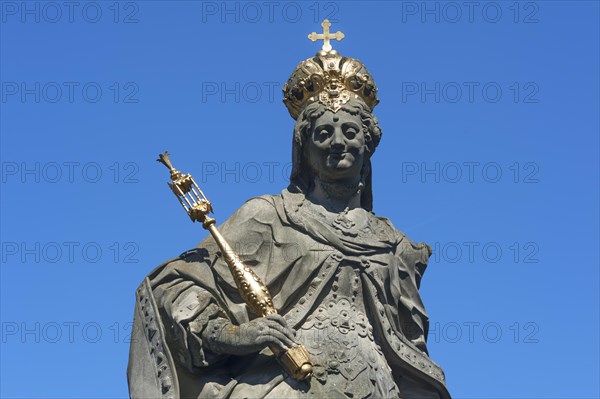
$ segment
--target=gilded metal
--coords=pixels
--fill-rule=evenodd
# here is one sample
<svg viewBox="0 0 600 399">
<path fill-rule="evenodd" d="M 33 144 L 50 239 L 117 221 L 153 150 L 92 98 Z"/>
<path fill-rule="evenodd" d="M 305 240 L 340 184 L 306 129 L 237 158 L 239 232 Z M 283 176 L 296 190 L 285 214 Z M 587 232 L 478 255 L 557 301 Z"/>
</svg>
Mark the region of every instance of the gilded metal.
<svg viewBox="0 0 600 399">
<path fill-rule="evenodd" d="M 172 182 L 167 183 L 178 199 L 192 221 L 198 221 L 203 223 L 207 222 L 207 215 L 213 212 L 212 205 L 198 186 L 190 174 L 184 174 L 173 167 L 169 156 L 168 151 L 160 155 L 157 161 L 169 168 Z"/>
<path fill-rule="evenodd" d="M 336 40 L 340 41 L 346 36 L 340 30 L 332 35 L 329 31 L 331 24 L 329 20 L 325 19 L 321 25 L 323 29 L 323 34 L 318 34 L 315 32 L 313 32 L 308 35 L 308 39 L 314 42 L 318 40 L 323 40 L 324 42 L 322 48 L 323 51 L 328 52 L 332 50 L 332 47 L 329 40 Z"/>
<path fill-rule="evenodd" d="M 212 205 L 198 186 L 190 174 L 184 174 L 173 167 L 168 152 L 159 155 L 158 161 L 169 168 L 172 182 L 167 183 L 193 222 L 202 222 L 203 227 L 209 231 L 215 240 L 226 262 L 233 277 L 241 297 L 253 313 L 262 317 L 278 313 L 273 304 L 271 295 L 265 285 L 250 267 L 245 265 L 216 227 L 216 220 L 207 214 L 213 213 Z M 297 346 L 284 351 L 276 347 L 270 347 L 275 356 L 284 369 L 295 379 L 302 380 L 310 377 L 313 367 L 306 349 L 302 346 Z"/>
<path fill-rule="evenodd" d="M 313 102 L 320 102 L 333 112 L 337 112 L 341 107 L 351 99 L 356 98 L 360 99 L 372 110 L 379 102 L 377 95 L 377 88 L 373 79 L 362 62 L 356 59 L 341 56 L 336 50 L 332 50 L 327 37 L 332 38 L 328 31 L 330 25 L 329 20 L 324 20 L 323 26 L 326 33 L 318 35 L 314 32 L 309 35 L 310 40 L 326 40 L 322 50 L 318 51 L 314 57 L 301 62 L 291 75 L 283 89 L 284 97 L 283 101 L 292 117 L 296 120 L 304 108 Z M 336 35 L 340 34 L 343 38 L 342 32 L 337 32 Z"/>
</svg>

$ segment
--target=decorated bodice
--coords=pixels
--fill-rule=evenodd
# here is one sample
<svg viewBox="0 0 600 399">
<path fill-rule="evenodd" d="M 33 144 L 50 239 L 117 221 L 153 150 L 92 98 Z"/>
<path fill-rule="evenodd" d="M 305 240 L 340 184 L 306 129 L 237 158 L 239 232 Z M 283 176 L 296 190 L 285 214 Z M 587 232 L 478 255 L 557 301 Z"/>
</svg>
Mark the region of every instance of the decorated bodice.
<svg viewBox="0 0 600 399">
<path fill-rule="evenodd" d="M 399 397 L 398 390 L 387 362 L 374 334 L 362 294 L 361 271 L 350 264 L 341 264 L 330 286 L 319 305 L 307 318 L 298 331 L 298 338 L 305 346 L 309 352 L 314 365 L 313 379 L 311 390 L 320 396 L 332 398 L 349 398 L 358 399 L 370 397 L 392 398 Z"/>
</svg>

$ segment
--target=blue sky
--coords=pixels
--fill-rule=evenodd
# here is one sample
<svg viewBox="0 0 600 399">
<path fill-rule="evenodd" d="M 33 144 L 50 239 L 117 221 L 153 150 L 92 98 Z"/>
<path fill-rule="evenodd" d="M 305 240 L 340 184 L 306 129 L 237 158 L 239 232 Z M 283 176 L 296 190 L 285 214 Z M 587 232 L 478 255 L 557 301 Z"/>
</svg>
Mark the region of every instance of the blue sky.
<svg viewBox="0 0 600 399">
<path fill-rule="evenodd" d="M 333 48 L 365 63 L 378 84 L 381 103 L 375 108 L 384 136 L 373 160 L 375 213 L 389 218 L 414 241 L 426 241 L 435 249 L 420 290 L 431 320 L 429 347 L 432 358 L 445 369 L 450 391 L 456 398 L 599 398 L 599 66 L 599 2 L 284 2 L 104 1 L 76 3 L 1 1 L 1 109 L 1 308 L 0 397 L 5 398 L 126 398 L 126 370 L 135 288 L 156 265 L 196 245 L 207 234 L 188 220 L 165 184 L 169 173 L 153 160 L 168 148 L 177 167 L 193 174 L 213 203 L 218 221 L 223 221 L 248 198 L 284 189 L 289 171 L 293 122 L 281 102 L 281 88 L 299 61 L 310 57 L 321 47 L 305 38 L 327 16 L 347 37 Z"/>
</svg>

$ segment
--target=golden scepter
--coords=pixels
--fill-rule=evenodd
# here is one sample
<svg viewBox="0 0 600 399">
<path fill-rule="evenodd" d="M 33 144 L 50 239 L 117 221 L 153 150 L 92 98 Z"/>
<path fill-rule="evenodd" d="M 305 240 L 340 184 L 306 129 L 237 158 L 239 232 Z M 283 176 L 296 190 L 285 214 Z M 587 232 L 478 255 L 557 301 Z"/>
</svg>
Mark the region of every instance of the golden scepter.
<svg viewBox="0 0 600 399">
<path fill-rule="evenodd" d="M 266 286 L 254 272 L 241 261 L 239 257 L 218 230 L 216 226 L 216 220 L 207 214 L 213 213 L 212 205 L 198 186 L 190 174 L 184 174 L 173 167 L 170 160 L 168 152 L 159 155 L 158 161 L 165 165 L 170 171 L 170 177 L 172 181 L 167 183 L 193 222 L 201 222 L 203 227 L 209 231 L 215 240 L 227 264 L 242 298 L 252 312 L 263 317 L 278 313 L 272 302 L 272 298 Z M 294 378 L 298 380 L 304 380 L 311 375 L 313 366 L 309 358 L 309 354 L 304 346 L 298 345 L 285 351 L 275 346 L 269 347 L 282 367 Z"/>
</svg>

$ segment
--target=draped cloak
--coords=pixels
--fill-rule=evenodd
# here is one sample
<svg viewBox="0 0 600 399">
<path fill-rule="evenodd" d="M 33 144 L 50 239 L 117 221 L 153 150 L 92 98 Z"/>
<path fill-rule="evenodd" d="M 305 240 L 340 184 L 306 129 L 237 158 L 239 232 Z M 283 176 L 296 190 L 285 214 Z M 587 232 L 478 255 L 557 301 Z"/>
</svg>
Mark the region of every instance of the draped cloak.
<svg viewBox="0 0 600 399">
<path fill-rule="evenodd" d="M 362 295 L 373 329 L 373 335 L 380 346 L 403 398 L 427 398 L 450 399 L 442 369 L 429 358 L 426 347 L 428 319 L 418 291 L 431 251 L 429 246 L 412 242 L 386 219 L 365 211 L 369 217 L 368 231 L 359 234 L 343 232 L 306 209 L 310 206 L 303 195 L 285 190 L 279 195 L 268 195 L 251 199 L 235 212 L 219 229 L 246 265 L 250 266 L 268 287 L 275 306 L 291 328 L 297 329 L 319 303 L 319 298 L 329 289 L 337 269 L 343 264 L 350 264 L 359 269 L 363 290 Z M 210 319 L 225 317 L 237 326 L 256 317 L 250 313 L 240 296 L 226 264 L 220 255 L 215 241 L 209 236 L 195 249 L 188 251 L 156 268 L 138 288 L 128 370 L 129 391 L 132 398 L 151 397 L 174 398 L 180 397 L 223 398 L 239 397 L 259 398 L 266 397 L 276 384 L 286 383 L 301 391 L 310 392 L 310 385 L 318 382 L 298 382 L 286 376 L 267 348 L 258 354 L 247 356 L 221 355 L 210 352 L 203 344 L 201 335 Z"/>
</svg>

